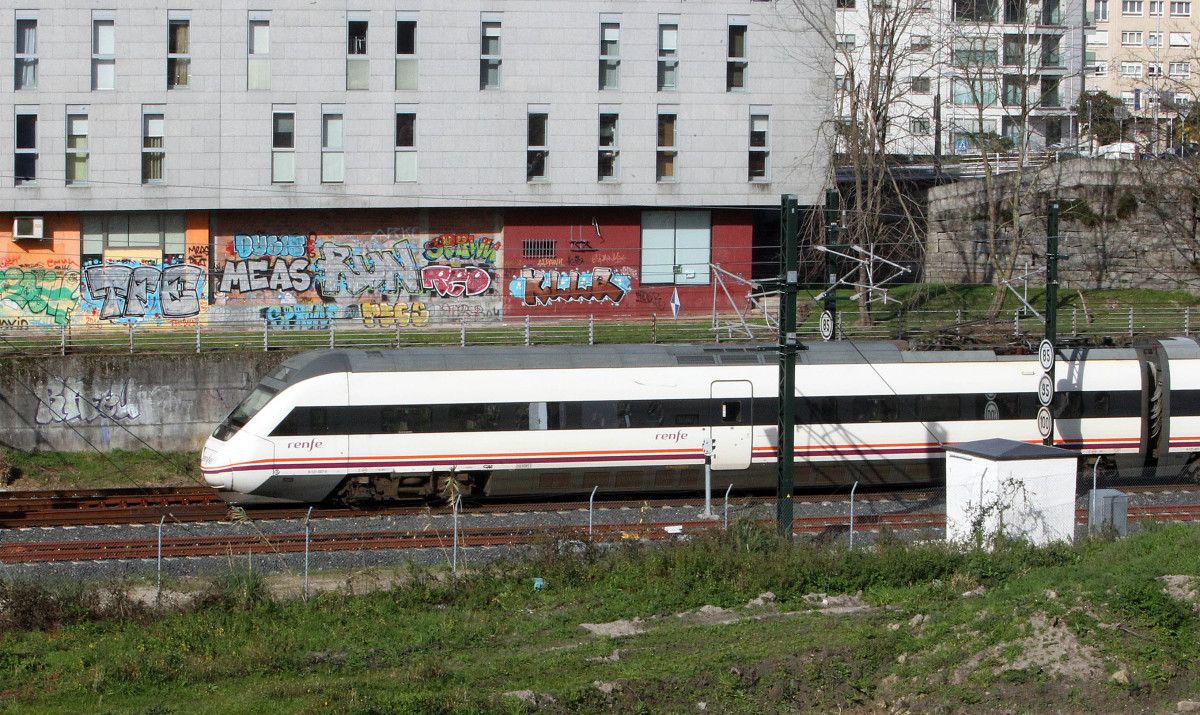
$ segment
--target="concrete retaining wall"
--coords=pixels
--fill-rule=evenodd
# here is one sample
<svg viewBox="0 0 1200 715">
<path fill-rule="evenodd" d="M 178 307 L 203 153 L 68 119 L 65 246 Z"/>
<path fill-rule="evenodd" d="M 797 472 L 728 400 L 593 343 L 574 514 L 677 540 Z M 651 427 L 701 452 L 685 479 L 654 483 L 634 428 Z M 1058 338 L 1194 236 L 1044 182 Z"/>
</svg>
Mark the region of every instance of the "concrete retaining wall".
<svg viewBox="0 0 1200 715">
<path fill-rule="evenodd" d="M 197 451 L 215 426 L 249 392 L 261 377 L 289 355 L 285 352 L 180 354 L 176 355 L 83 355 L 0 360 L 0 445 L 23 450 L 104 451 L 115 449 L 154 449 L 166 451 Z"/>
</svg>

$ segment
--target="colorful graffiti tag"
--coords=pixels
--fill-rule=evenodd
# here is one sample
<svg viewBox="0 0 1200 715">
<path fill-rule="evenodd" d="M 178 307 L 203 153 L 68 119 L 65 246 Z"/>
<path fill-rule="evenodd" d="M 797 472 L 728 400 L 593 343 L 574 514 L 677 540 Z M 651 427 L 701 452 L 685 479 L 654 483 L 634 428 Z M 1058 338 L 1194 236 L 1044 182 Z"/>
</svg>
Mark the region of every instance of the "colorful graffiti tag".
<svg viewBox="0 0 1200 715">
<path fill-rule="evenodd" d="M 186 264 L 169 265 L 161 267 L 129 261 L 117 261 L 84 266 L 83 273 L 84 300 L 97 310 L 101 320 L 156 318 L 184 318 L 199 315 L 204 272 L 200 267 Z"/>
<path fill-rule="evenodd" d="M 392 304 L 366 303 L 359 305 L 364 326 L 369 327 L 403 327 L 407 326 L 422 327 L 428 324 L 431 313 L 423 302 Z"/>
<path fill-rule="evenodd" d="M 116 421 L 136 421 L 141 413 L 136 397 L 132 394 L 131 380 L 126 380 L 104 387 L 94 387 L 90 394 L 85 394 L 82 378 L 50 378 L 42 391 L 45 398 L 40 400 L 35 419 L 37 424 L 45 425 L 55 423 L 80 422 L 90 423 L 102 417 Z"/>
<path fill-rule="evenodd" d="M 616 305 L 628 294 L 632 285 L 632 277 L 610 268 L 596 267 L 588 271 L 562 271 L 525 268 L 508 283 L 509 294 L 527 306 L 543 306 L 555 302 L 609 302 Z"/>
<path fill-rule="evenodd" d="M 0 325 L 11 327 L 44 324 L 64 325 L 68 323 L 78 301 L 80 279 L 78 270 L 57 270 L 48 268 L 11 266 L 0 271 Z"/>
<path fill-rule="evenodd" d="M 415 228 L 385 228 L 370 234 L 319 237 L 315 234 L 234 233 L 216 260 L 213 302 L 219 312 L 232 316 L 242 305 L 255 306 L 272 327 L 324 330 L 335 319 L 361 319 L 365 327 L 390 328 L 427 325 L 435 315 L 438 319 L 498 316 L 502 297 L 494 282 L 501 256 L 501 242 L 494 237 L 466 232 L 451 232 L 422 237 Z"/>
</svg>

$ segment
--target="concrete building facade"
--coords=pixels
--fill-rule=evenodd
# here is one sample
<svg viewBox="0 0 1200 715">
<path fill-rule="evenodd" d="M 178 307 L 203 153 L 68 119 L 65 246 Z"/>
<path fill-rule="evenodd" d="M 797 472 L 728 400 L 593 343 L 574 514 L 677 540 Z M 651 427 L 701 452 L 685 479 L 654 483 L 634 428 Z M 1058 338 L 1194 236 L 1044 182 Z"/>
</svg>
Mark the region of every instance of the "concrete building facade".
<svg viewBox="0 0 1200 715">
<path fill-rule="evenodd" d="M 889 140 L 891 153 L 925 156 L 975 155 L 981 151 L 980 134 L 1006 138 L 1013 147 L 1038 150 L 1074 139 L 1077 131 L 1072 109 L 1081 91 L 1083 6 L 1075 0 L 901 0 L 897 3 L 872 0 L 837 0 L 836 37 L 838 64 L 839 111 L 843 117 L 852 118 L 844 99 L 851 90 L 844 78 L 852 74 L 861 82 L 891 76 L 895 83 L 884 98 L 892 113 Z"/>
<path fill-rule="evenodd" d="M 117 3 L 31 0 L 0 14 L 0 87 L 0 147 L 0 264 L 0 321 L 21 325 L 207 318 L 320 320 L 380 316 L 414 322 L 543 313 L 643 313 L 662 309 L 677 292 L 685 312 L 709 309 L 697 297 L 711 293 L 710 262 L 749 278 L 755 233 L 755 210 L 777 206 L 783 192 L 814 204 L 827 170 L 822 131 L 830 111 L 828 79 L 810 68 L 828 63 L 816 32 L 795 29 L 783 5 L 755 0 L 555 3 L 539 0 L 447 4 L 421 0 L 403 6 L 371 0 L 336 11 L 302 0 L 175 7 L 145 0 Z"/>
<path fill-rule="evenodd" d="M 1089 14 L 1090 26 L 1086 33 L 1086 78 L 1088 91 L 1104 92 L 1121 99 L 1134 118 L 1169 120 L 1186 114 L 1195 98 L 1200 81 L 1200 68 L 1195 47 L 1200 44 L 1200 28 L 1189 0 L 1095 0 Z M 1145 137 L 1154 140 L 1151 122 L 1146 124 Z M 1160 144 L 1169 144 L 1164 135 Z"/>
</svg>

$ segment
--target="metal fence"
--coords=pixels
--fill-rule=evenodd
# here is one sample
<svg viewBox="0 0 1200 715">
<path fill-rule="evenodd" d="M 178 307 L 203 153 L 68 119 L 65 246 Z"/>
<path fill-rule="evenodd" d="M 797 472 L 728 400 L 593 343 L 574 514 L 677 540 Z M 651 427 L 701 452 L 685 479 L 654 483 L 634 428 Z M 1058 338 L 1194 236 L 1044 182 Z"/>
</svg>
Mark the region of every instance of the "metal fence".
<svg viewBox="0 0 1200 715">
<path fill-rule="evenodd" d="M 674 319 L 657 316 L 641 317 L 525 318 L 515 321 L 432 323 L 421 327 L 403 326 L 367 327 L 361 319 L 340 318 L 324 320 L 319 325 L 279 326 L 265 320 L 230 322 L 192 320 L 114 324 L 39 326 L 0 329 L 0 354 L 46 355 L 89 352 L 160 353 L 333 348 L 337 347 L 382 348 L 413 346 L 528 345 L 625 343 L 772 342 L 777 339 L 776 322 L 768 309 L 755 314 L 723 314 L 704 319 Z M 843 312 L 838 314 L 837 337 L 852 339 L 902 339 L 934 344 L 1009 345 L 1042 335 L 1044 328 L 1040 317 L 1020 309 L 992 318 L 967 311 L 907 310 L 891 306 L 874 310 L 870 321 L 862 321 L 857 313 Z M 1059 340 L 1130 342 L 1141 336 L 1191 335 L 1192 308 L 1136 308 L 1132 306 L 1108 306 L 1098 311 L 1073 307 L 1058 311 Z M 820 341 L 819 312 L 813 310 L 800 321 L 799 333 L 802 341 Z"/>
</svg>

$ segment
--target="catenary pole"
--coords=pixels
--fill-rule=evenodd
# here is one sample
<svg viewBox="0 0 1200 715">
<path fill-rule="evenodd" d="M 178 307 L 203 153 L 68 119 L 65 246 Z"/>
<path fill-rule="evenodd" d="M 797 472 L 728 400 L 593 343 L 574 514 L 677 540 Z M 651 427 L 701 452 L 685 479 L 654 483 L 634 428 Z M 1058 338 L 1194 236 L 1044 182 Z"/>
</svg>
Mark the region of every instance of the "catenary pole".
<svg viewBox="0 0 1200 715">
<path fill-rule="evenodd" d="M 777 490 L 777 527 L 780 534 L 789 541 L 792 540 L 794 467 L 795 381 L 796 354 L 798 347 L 796 315 L 798 284 L 798 263 L 797 244 L 799 220 L 799 207 L 795 194 L 784 194 L 781 200 L 780 302 L 779 339 L 778 451 L 777 460 L 778 471 Z"/>
</svg>

